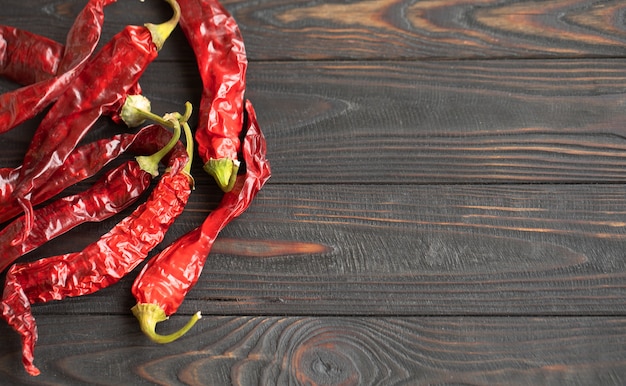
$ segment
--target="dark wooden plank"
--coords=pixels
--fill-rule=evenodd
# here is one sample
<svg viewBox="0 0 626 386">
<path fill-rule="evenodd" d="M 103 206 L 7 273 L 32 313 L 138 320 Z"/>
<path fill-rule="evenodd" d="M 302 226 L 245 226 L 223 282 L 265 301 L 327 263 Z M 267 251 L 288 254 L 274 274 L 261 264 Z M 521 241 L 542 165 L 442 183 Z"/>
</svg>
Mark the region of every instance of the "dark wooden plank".
<svg viewBox="0 0 626 386">
<path fill-rule="evenodd" d="M 624 123 L 626 119 L 623 95 L 626 65 L 623 60 L 493 61 L 367 63 L 336 62 L 312 63 L 266 63 L 251 65 L 248 97 L 257 102 L 261 123 L 267 128 L 271 154 L 277 172 L 273 182 L 307 183 L 401 183 L 588 182 L 624 180 Z"/>
<path fill-rule="evenodd" d="M 440 2 L 396 0 L 343 2 L 313 2 L 306 0 L 270 0 L 260 1 L 224 0 L 224 6 L 233 13 L 241 28 L 251 60 L 388 59 L 463 58 L 612 57 L 626 55 L 626 32 L 623 25 L 624 5 L 622 1 L 564 0 L 547 2 L 486 0 L 481 2 L 462 0 Z M 84 4 L 84 0 L 32 1 L 4 0 L 0 23 L 28 28 L 62 42 L 75 16 Z M 148 0 L 144 3 L 137 1 L 120 1 L 107 7 L 107 25 L 103 36 L 106 40 L 126 24 L 141 24 L 147 21 L 158 22 L 169 17 L 168 6 L 162 0 Z M 164 58 L 182 60 L 188 52 L 170 48 L 179 46 L 183 36 L 177 33 L 179 43 L 173 43 L 163 53 Z"/>
<path fill-rule="evenodd" d="M 36 380 L 26 376 L 20 367 L 18 339 L 4 323 L 0 327 L 0 384 L 304 384 L 308 383 L 381 384 L 623 384 L 626 377 L 624 325 L 626 210 L 624 179 L 625 63 L 624 3 L 620 1 L 567 0 L 551 2 L 486 0 L 481 2 L 375 1 L 343 2 L 273 1 L 251 2 L 234 0 L 223 2 L 241 24 L 250 58 L 248 97 L 253 100 L 267 136 L 274 176 L 249 211 L 224 231 L 199 282 L 176 315 L 160 328 L 172 330 L 198 309 L 209 315 L 186 338 L 169 346 L 155 346 L 144 339 L 129 311 L 134 302 L 129 292 L 135 272 L 116 285 L 91 296 L 33 307 L 42 335 L 36 357 L 45 374 Z M 199 79 L 188 44 L 178 29 L 141 82 L 158 112 L 178 110 L 187 99 L 197 104 Z M 0 23 L 16 25 L 61 41 L 84 0 L 37 1 L 4 1 Z M 108 7 L 103 43 L 125 24 L 167 19 L 170 10 L 162 0 L 122 1 Z M 217 203 L 221 195 L 195 162 L 196 189 L 189 208 L 167 236 L 164 245 L 196 226 Z M 88 224 L 26 257 L 25 261 L 81 248 L 110 228 L 122 216 L 97 224 Z M 31 121 L 17 131 L 0 136 L 0 166 L 17 166 L 36 123 Z M 89 136 L 95 138 L 123 130 L 103 118 Z M 0 91 L 15 87 L 1 82 Z"/>
<path fill-rule="evenodd" d="M 427 58 L 536 57 L 625 56 L 626 32 L 622 22 L 624 3 L 618 0 L 598 2 L 583 0 L 564 0 L 548 2 L 524 1 L 470 1 L 464 0 L 442 1 L 409 1 L 397 0 L 342 2 L 322 2 L 279 0 L 257 2 L 235 1 L 227 3 L 240 24 L 252 57 L 268 60 L 279 58 L 308 60 L 338 58 L 364 59 Z M 269 41 L 273 49 L 266 49 Z"/>
<path fill-rule="evenodd" d="M 331 385 L 466 384 L 479 385 L 508 384 L 575 385 L 620 385 L 626 380 L 626 321 L 622 318 L 478 318 L 474 317 L 394 318 L 294 317 L 208 317 L 201 320 L 187 337 L 166 346 L 152 345 L 141 335 L 132 316 L 47 316 L 39 318 L 40 340 L 36 353 L 36 361 L 43 373 L 37 378 L 29 378 L 20 367 L 19 344 L 6 325 L 0 326 L 4 343 L 0 348 L 0 371 L 6 384 L 84 384 L 251 385 Z"/>
<path fill-rule="evenodd" d="M 409 183 L 592 182 L 623 181 L 626 177 L 624 165 L 626 111 L 622 92 L 626 86 L 626 66 L 623 60 L 550 60 L 519 61 L 402 62 L 353 63 L 349 62 L 281 63 L 251 63 L 247 96 L 256 104 L 260 121 L 268 136 L 270 156 L 275 172 L 272 183 Z M 146 77 L 148 85 L 155 85 L 158 78 L 171 70 L 158 65 Z M 183 83 L 193 84 L 194 71 L 192 67 L 179 72 Z M 164 95 L 164 91 L 154 90 L 153 95 Z"/>
<path fill-rule="evenodd" d="M 244 219 L 232 225 L 224 235 L 228 237 L 316 242 L 331 247 L 331 252 L 270 258 L 238 257 L 231 254 L 213 256 L 201 282 L 185 308 L 189 312 L 206 307 L 215 312 L 238 313 L 258 313 L 403 314 L 437 315 L 446 314 L 572 314 L 624 314 L 626 264 L 623 258 L 625 231 L 623 198 L 626 194 L 621 186 L 555 185 L 523 186 L 346 186 L 335 188 L 321 186 L 269 187 Z M 283 218 L 274 218 L 282 209 L 287 209 Z"/>
<path fill-rule="evenodd" d="M 181 308 L 182 313 L 190 314 L 198 310 L 209 314 L 240 315 L 567 315 L 626 315 L 626 263 L 623 252 L 626 248 L 626 189 L 623 185 L 381 186 L 274 185 L 267 186 L 247 212 L 226 228 L 202 275 Z M 119 284 L 91 296 L 36 306 L 37 312 L 43 314 L 126 313 L 133 305 L 130 287 L 136 273 L 132 273 Z M 112 219 L 64 236 L 27 257 L 31 259 L 68 251 L 68 244 L 77 250 L 107 230 L 116 220 Z M 209 211 L 211 198 L 196 197 L 168 235 L 163 245 L 198 225 Z"/>
<path fill-rule="evenodd" d="M 574 183 L 620 182 L 626 179 L 625 105 L 623 91 L 626 87 L 626 62 L 622 60 L 536 60 L 530 61 L 479 61 L 399 63 L 381 62 L 253 63 L 250 67 L 247 95 L 254 103 L 269 143 L 269 156 L 274 168 L 274 176 L 270 183 L 304 183 L 308 184 L 359 183 L 412 184 L 449 183 Z M 160 62 L 153 64 L 143 78 L 144 94 L 153 100 L 155 112 L 180 111 L 184 102 L 190 100 L 197 106 L 199 95 L 199 79 L 194 64 Z M 0 137 L 0 142 L 7 151 L 0 154 L 2 165 L 18 165 L 37 121 Z M 102 120 L 93 135 L 102 136 L 123 130 Z"/>
</svg>

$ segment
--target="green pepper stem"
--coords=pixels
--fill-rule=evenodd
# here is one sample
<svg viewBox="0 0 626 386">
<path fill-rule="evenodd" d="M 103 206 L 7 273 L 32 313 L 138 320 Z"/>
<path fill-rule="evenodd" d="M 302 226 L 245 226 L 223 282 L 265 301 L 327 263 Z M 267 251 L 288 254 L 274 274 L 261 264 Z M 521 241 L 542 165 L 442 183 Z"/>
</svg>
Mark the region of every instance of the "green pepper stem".
<svg viewBox="0 0 626 386">
<path fill-rule="evenodd" d="M 137 156 L 136 159 L 142 170 L 144 170 L 149 173 L 154 177 L 158 176 L 158 165 L 161 160 L 169 153 L 179 140 L 181 133 L 181 128 L 180 124 L 176 118 L 172 118 L 170 122 L 172 122 L 174 131 L 171 139 L 165 146 L 155 153 L 151 155 L 145 156 Z"/>
<path fill-rule="evenodd" d="M 146 120 L 150 120 L 164 127 L 171 129 L 175 129 L 175 121 L 179 122 L 185 122 L 188 113 L 191 109 L 191 104 L 187 101 L 185 105 L 186 110 L 184 115 L 180 115 L 179 113 L 170 113 L 163 117 L 159 116 L 151 111 L 147 110 L 131 105 L 126 106 L 128 114 L 132 114 L 136 119 L 141 118 Z"/>
<path fill-rule="evenodd" d="M 120 117 L 125 124 L 129 127 L 137 127 L 143 124 L 147 118 L 145 116 L 142 112 L 151 112 L 151 104 L 149 99 L 139 93 L 135 95 L 128 95 L 125 100 L 120 112 Z"/>
<path fill-rule="evenodd" d="M 222 158 L 218 159 L 210 159 L 203 167 L 204 170 L 214 178 L 220 188 L 225 192 L 229 192 L 234 186 L 239 168 L 239 161 L 226 158 Z"/>
<path fill-rule="evenodd" d="M 194 147 L 194 139 L 190 127 L 186 121 L 182 123 L 182 124 L 185 135 L 186 141 L 186 150 L 188 154 L 189 159 L 183 170 L 187 175 L 191 177 L 191 168 L 193 159 Z"/>
<path fill-rule="evenodd" d="M 180 7 L 176 0 L 166 0 L 167 3 L 173 8 L 174 14 L 171 19 L 163 23 L 159 24 L 147 23 L 143 25 L 150 31 L 152 38 L 153 42 L 157 48 L 157 51 L 161 49 L 167 39 L 171 34 L 178 24 L 180 17 Z"/>
<path fill-rule="evenodd" d="M 150 303 L 137 303 L 131 310 L 134 315 L 139 321 L 142 332 L 148 336 L 154 342 L 162 344 L 170 343 L 176 340 L 182 336 L 193 327 L 198 320 L 201 319 L 201 315 L 200 311 L 193 315 L 189 321 L 179 330 L 171 334 L 165 335 L 158 334 L 156 331 L 156 324 L 168 319 L 163 309 L 158 305 Z"/>
</svg>

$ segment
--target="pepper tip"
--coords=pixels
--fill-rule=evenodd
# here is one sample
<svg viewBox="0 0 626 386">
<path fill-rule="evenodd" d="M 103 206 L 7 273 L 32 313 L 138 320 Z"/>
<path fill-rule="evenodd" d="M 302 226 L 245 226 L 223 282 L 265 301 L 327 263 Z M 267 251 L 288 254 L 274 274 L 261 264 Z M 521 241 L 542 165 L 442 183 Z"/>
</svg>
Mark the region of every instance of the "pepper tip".
<svg viewBox="0 0 626 386">
<path fill-rule="evenodd" d="M 25 368 L 28 374 L 32 376 L 36 376 L 40 375 L 41 372 L 40 371 L 37 367 L 31 364 L 32 365 L 25 365 Z"/>
</svg>

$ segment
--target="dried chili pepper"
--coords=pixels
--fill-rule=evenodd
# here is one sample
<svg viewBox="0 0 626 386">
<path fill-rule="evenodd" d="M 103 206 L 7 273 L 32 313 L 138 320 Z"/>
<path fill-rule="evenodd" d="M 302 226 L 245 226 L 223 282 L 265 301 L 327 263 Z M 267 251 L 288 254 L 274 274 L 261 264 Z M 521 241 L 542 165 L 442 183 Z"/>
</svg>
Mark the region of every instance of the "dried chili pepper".
<svg viewBox="0 0 626 386">
<path fill-rule="evenodd" d="M 78 182 L 93 176 L 109 163 L 127 151 L 137 155 L 151 154 L 164 147 L 171 137 L 171 133 L 157 125 L 150 125 L 139 130 L 136 134 L 126 133 L 119 134 L 110 138 L 98 140 L 76 148 L 68 157 L 62 167 L 55 172 L 48 182 L 33 193 L 31 201 L 33 205 L 39 204 L 59 194 L 66 188 Z M 23 212 L 12 196 L 13 189 L 19 175 L 20 168 L 0 168 L 0 222 L 4 222 Z"/>
<path fill-rule="evenodd" d="M 201 100 L 199 107 L 199 118 L 195 136 L 199 153 L 204 163 L 204 169 L 213 176 L 221 189 L 227 192 L 231 189 L 235 181 L 239 164 L 238 156 L 244 111 L 243 110 L 247 60 L 243 40 L 237 23 L 224 7 L 216 0 L 178 0 L 181 10 L 180 26 L 194 51 L 203 85 Z"/>
<path fill-rule="evenodd" d="M 131 145 L 137 146 L 136 137 L 146 136 L 147 131 L 142 130 L 135 135 L 129 134 L 120 134 L 109 139 L 97 141 L 74 150 L 68 157 L 61 168 L 52 175 L 49 181 L 33 194 L 31 201 L 33 205 L 40 203 L 60 192 L 65 188 L 92 175 L 101 169 L 105 165 L 125 151 Z M 150 101 L 145 97 L 141 95 L 141 86 L 137 83 L 129 89 L 129 93 L 119 111 L 105 111 L 115 123 L 123 123 L 130 127 L 140 126 L 145 120 L 146 112 L 150 111 Z M 22 212 L 22 209 L 12 195 L 19 178 L 21 166 L 16 168 L 0 168 L 0 223 L 5 221 Z M 42 66 L 32 65 L 28 69 L 26 63 L 21 66 L 14 66 L 8 63 L 4 69 L 6 75 L 23 84 L 34 81 L 26 76 L 22 76 L 18 71 L 23 70 L 23 74 L 32 72 L 33 77 L 45 77 L 47 73 Z M 55 42 L 48 44 L 47 38 L 20 30 L 17 34 L 23 40 L 32 39 L 32 45 L 55 52 L 54 45 L 64 48 Z M 0 36 L 0 64 L 2 53 L 2 36 Z M 0 26 L 0 34 L 7 28 L 14 28 Z M 51 64 L 49 68 L 53 68 L 54 58 L 50 58 Z"/>
<path fill-rule="evenodd" d="M 95 184 L 88 189 L 77 194 L 60 198 L 41 208 L 34 210 L 37 220 L 24 240 L 21 233 L 24 220 L 24 216 L 17 218 L 0 231 L 0 271 L 4 270 L 19 257 L 39 247 L 48 241 L 60 235 L 85 222 L 102 221 L 118 213 L 135 202 L 151 184 L 151 174 L 141 168 L 135 160 L 129 160 L 104 174 Z"/>
<path fill-rule="evenodd" d="M 0 25 L 0 75 L 17 83 L 23 85 L 27 85 L 43 81 L 54 77 L 57 73 L 64 50 L 64 45 L 50 39 L 25 30 L 9 26 Z"/>
<path fill-rule="evenodd" d="M 42 120 L 33 137 L 23 161 L 18 181 L 13 195 L 27 215 L 25 223 L 25 233 L 31 228 L 33 219 L 31 197 L 33 191 L 48 181 L 52 174 L 62 166 L 68 156 L 82 138 L 101 115 L 107 112 L 119 110 L 130 90 L 135 88 L 139 79 L 147 67 L 156 57 L 158 51 L 177 24 L 180 16 L 179 8 L 174 0 L 167 0 L 174 10 L 174 16 L 168 21 L 159 25 L 147 24 L 143 26 L 127 26 L 102 48 L 99 52 L 85 67 L 72 84 L 59 98 Z"/>
<path fill-rule="evenodd" d="M 65 47 L 58 43 L 40 35 L 12 27 L 0 25 L 0 75 L 23 85 L 28 85 L 53 77 L 58 69 L 59 63 L 62 58 L 60 54 L 65 51 Z M 136 121 L 131 118 L 121 116 L 120 112 L 107 110 L 102 113 L 107 114 L 117 123 L 124 123 L 130 127 L 138 126 L 144 121 Z M 125 104 L 132 98 L 142 98 L 140 85 L 136 83 L 129 89 Z M 149 103 L 147 99 L 133 101 L 132 104 L 142 104 L 145 110 L 147 102 L 149 111 Z M 31 57 L 36 57 L 39 59 L 34 61 Z"/>
<path fill-rule="evenodd" d="M 150 125 L 141 130 L 137 135 L 127 135 L 129 140 L 142 142 L 141 146 L 134 146 L 142 149 L 141 155 L 158 153 L 141 164 L 136 160 L 144 160 L 141 156 L 136 159 L 129 160 L 108 171 L 88 189 L 79 193 L 58 199 L 43 207 L 35 210 L 35 216 L 39 221 L 35 222 L 26 239 L 22 240 L 21 232 L 24 220 L 24 216 L 13 221 L 0 231 L 0 271 L 4 270 L 17 258 L 37 248 L 54 238 L 85 222 L 102 221 L 120 212 L 135 202 L 150 185 L 154 171 L 154 159 L 162 157 L 168 160 L 167 154 L 175 144 L 172 134 L 160 125 Z"/>
<path fill-rule="evenodd" d="M 104 19 L 104 7 L 117 0 L 90 0 L 76 18 L 68 34 L 62 57 L 58 65 L 57 76 L 5 93 L 0 96 L 0 133 L 5 132 L 36 115 L 66 91 L 68 87 L 77 77 L 85 66 L 98 44 L 100 37 Z M 22 47 L 22 51 L 28 48 Z"/>
<path fill-rule="evenodd" d="M 31 311 L 31 304 L 90 294 L 115 283 L 136 267 L 163 238 L 170 225 L 182 212 L 190 194 L 193 181 L 189 173 L 193 148 L 193 137 L 186 122 L 184 123 L 187 142 L 187 149 L 173 149 L 174 154 L 169 157 L 168 168 L 157 184 L 147 200 L 100 239 L 79 252 L 45 258 L 29 263 L 14 264 L 7 272 L 2 301 L 2 315 L 12 328 L 21 335 L 23 355 L 22 360 L 27 372 L 33 376 L 40 373 L 34 364 L 34 350 L 37 338 L 36 323 Z"/>
<path fill-rule="evenodd" d="M 139 321 L 142 331 L 156 343 L 169 343 L 187 332 L 199 318 L 201 313 L 195 314 L 189 322 L 180 330 L 169 335 L 160 335 L 155 332 L 156 323 L 166 320 L 168 316 L 176 312 L 188 292 L 197 282 L 212 246 L 221 229 L 247 209 L 255 196 L 271 175 L 269 163 L 265 157 L 266 149 L 265 139 L 258 125 L 253 107 L 249 101 L 245 105 L 247 114 L 246 135 L 244 139 L 243 150 L 246 172 L 238 177 L 234 188 L 225 194 L 217 208 L 210 213 L 201 226 L 184 235 L 150 260 L 144 267 L 132 286 L 132 292 L 138 303 L 131 310 Z"/>
<path fill-rule="evenodd" d="M 136 134 L 119 134 L 109 139 L 97 141 L 73 150 L 62 166 L 51 176 L 49 181 L 32 194 L 31 203 L 35 205 L 46 200 L 59 193 L 67 187 L 93 175 L 109 162 L 117 157 L 130 146 L 137 147 L 142 137 L 147 137 L 150 130 L 141 130 Z M 129 89 L 129 94 L 119 110 L 104 111 L 103 113 L 110 115 L 111 119 L 117 123 L 123 123 L 130 127 L 137 127 L 144 123 L 150 112 L 151 104 L 147 98 L 140 94 L 141 86 L 137 83 Z M 6 221 L 22 212 L 22 208 L 17 204 L 17 200 L 12 195 L 20 176 L 21 166 L 14 168 L 0 168 L 0 223 Z M 36 41 L 35 46 L 39 45 L 45 47 L 47 38 L 32 34 L 27 36 L 31 37 Z M 33 79 L 21 78 L 19 82 L 26 83 Z M 37 66 L 33 66 L 33 71 L 38 72 Z M 36 76 L 46 76 L 41 73 Z M 4 28 L 0 26 L 0 31 Z"/>
</svg>

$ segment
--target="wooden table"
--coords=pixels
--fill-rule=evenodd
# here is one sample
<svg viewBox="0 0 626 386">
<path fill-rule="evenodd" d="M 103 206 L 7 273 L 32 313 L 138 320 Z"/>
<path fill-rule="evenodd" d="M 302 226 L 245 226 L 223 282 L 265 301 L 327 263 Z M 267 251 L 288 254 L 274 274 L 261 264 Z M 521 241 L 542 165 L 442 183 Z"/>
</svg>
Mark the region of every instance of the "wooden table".
<svg viewBox="0 0 626 386">
<path fill-rule="evenodd" d="M 158 327 L 161 332 L 174 331 L 199 309 L 205 316 L 182 340 L 161 347 L 143 336 L 129 310 L 135 304 L 129 290 L 137 270 L 115 285 L 90 296 L 33 306 L 40 336 L 35 359 L 43 374 L 32 379 L 21 368 L 19 339 L 5 323 L 0 326 L 1 384 L 328 385 L 517 384 L 618 385 L 626 382 L 626 4 L 622 0 L 500 1 L 243 1 L 224 1 L 241 26 L 249 58 L 247 97 L 254 102 L 268 144 L 273 176 L 247 212 L 224 230 L 199 281 L 177 314 Z M 157 112 L 178 111 L 186 100 L 198 105 L 201 84 L 192 52 L 180 30 L 176 31 L 140 82 Z M 0 23 L 25 28 L 61 42 L 85 0 L 4 0 Z M 197 185 L 190 204 L 157 251 L 200 223 L 221 196 L 196 159 L 193 170 Z M 107 8 L 103 43 L 126 24 L 163 21 L 171 15 L 165 2 L 121 0 Z M 80 249 L 112 227 L 121 217 L 83 226 L 25 257 L 25 261 Z M 19 165 L 37 123 L 30 122 L 0 137 L 2 167 Z M 90 139 L 125 130 L 104 118 L 95 126 Z M 17 87 L 3 80 L 2 92 Z"/>
</svg>

